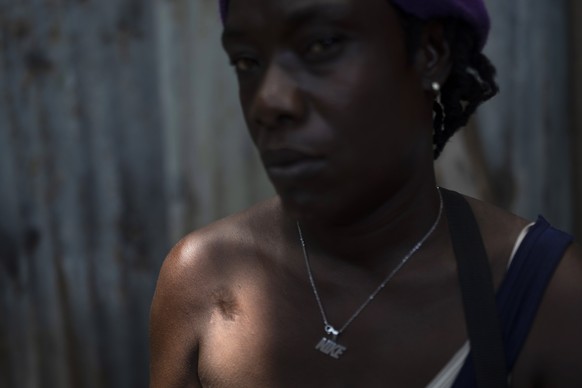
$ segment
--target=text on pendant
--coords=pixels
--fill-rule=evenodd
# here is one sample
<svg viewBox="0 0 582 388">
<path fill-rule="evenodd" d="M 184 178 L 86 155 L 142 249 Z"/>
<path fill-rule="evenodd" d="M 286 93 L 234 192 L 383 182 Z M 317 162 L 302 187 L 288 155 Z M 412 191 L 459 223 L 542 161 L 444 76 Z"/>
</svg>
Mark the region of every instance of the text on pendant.
<svg viewBox="0 0 582 388">
<path fill-rule="evenodd" d="M 348 349 L 344 346 L 340 345 L 333 341 L 323 337 L 316 346 L 315 348 L 321 352 L 335 359 L 339 359 L 341 355 Z"/>
</svg>

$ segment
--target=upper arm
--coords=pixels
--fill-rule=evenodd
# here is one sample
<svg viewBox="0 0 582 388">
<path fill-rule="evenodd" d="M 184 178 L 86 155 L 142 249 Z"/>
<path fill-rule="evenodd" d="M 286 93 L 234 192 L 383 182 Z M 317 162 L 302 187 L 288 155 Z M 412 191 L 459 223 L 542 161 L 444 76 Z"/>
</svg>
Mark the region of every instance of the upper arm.
<svg viewBox="0 0 582 388">
<path fill-rule="evenodd" d="M 516 365 L 514 378 L 517 386 L 539 386 L 582 387 L 582 250 L 579 244 L 573 244 L 568 249 L 556 270 L 544 296 L 529 336 Z"/>
<path fill-rule="evenodd" d="M 195 387 L 201 386 L 198 377 L 198 351 L 199 343 L 204 331 L 204 324 L 208 309 L 205 300 L 205 284 L 207 280 L 200 262 L 202 258 L 196 257 L 191 241 L 183 240 L 170 253 L 162 265 L 151 307 L 150 318 L 150 387 L 176 388 Z"/>
</svg>

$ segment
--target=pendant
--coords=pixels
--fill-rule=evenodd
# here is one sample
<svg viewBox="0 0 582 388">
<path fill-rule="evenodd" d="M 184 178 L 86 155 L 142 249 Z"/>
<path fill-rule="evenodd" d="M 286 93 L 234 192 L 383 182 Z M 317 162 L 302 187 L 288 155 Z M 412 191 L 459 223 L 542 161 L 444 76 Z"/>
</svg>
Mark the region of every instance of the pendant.
<svg viewBox="0 0 582 388">
<path fill-rule="evenodd" d="M 348 348 L 337 343 L 333 340 L 323 337 L 318 343 L 315 348 L 317 350 L 335 359 L 339 359 Z"/>
<path fill-rule="evenodd" d="M 336 342 L 340 332 L 333 327 L 329 324 L 325 324 L 324 331 L 333 338 L 331 339 L 322 336 L 322 338 L 315 347 L 315 349 L 335 359 L 339 359 L 348 348 Z"/>
</svg>

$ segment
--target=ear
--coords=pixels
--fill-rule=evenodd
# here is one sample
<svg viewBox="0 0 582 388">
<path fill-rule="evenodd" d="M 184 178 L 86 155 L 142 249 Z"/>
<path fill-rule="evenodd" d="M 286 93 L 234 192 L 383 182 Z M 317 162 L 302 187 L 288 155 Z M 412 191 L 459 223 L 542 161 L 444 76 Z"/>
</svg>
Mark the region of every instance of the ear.
<svg viewBox="0 0 582 388">
<path fill-rule="evenodd" d="M 448 78 L 452 68 L 450 46 L 445 36 L 444 27 L 442 23 L 436 21 L 427 23 L 423 28 L 421 40 L 418 51 L 415 56 L 415 65 L 422 79 L 423 88 L 427 91 L 433 91 L 432 85 L 436 82 L 442 86 Z"/>
</svg>

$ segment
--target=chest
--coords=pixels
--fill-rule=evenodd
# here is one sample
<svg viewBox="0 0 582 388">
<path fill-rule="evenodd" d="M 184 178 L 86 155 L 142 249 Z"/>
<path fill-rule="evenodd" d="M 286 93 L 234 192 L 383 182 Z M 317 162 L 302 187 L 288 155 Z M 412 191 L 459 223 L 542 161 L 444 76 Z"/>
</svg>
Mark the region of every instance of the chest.
<svg viewBox="0 0 582 388">
<path fill-rule="evenodd" d="M 445 287 L 439 291 L 430 287 L 423 293 L 413 292 L 414 298 L 401 298 L 412 291 L 398 288 L 384 291 L 362 310 L 336 339 L 326 333 L 319 306 L 308 282 L 271 276 L 257 279 L 241 286 L 235 296 L 238 301 L 238 313 L 229 319 L 216 310 L 211 316 L 206 333 L 200 344 L 199 373 L 205 386 L 236 386 L 319 387 L 326 386 L 343 387 L 424 386 L 433 378 L 466 339 L 460 298 L 454 287 Z M 321 298 L 329 323 L 340 329 L 353 316 L 368 295 L 358 288 L 343 290 L 324 286 L 321 293 Z"/>
</svg>

